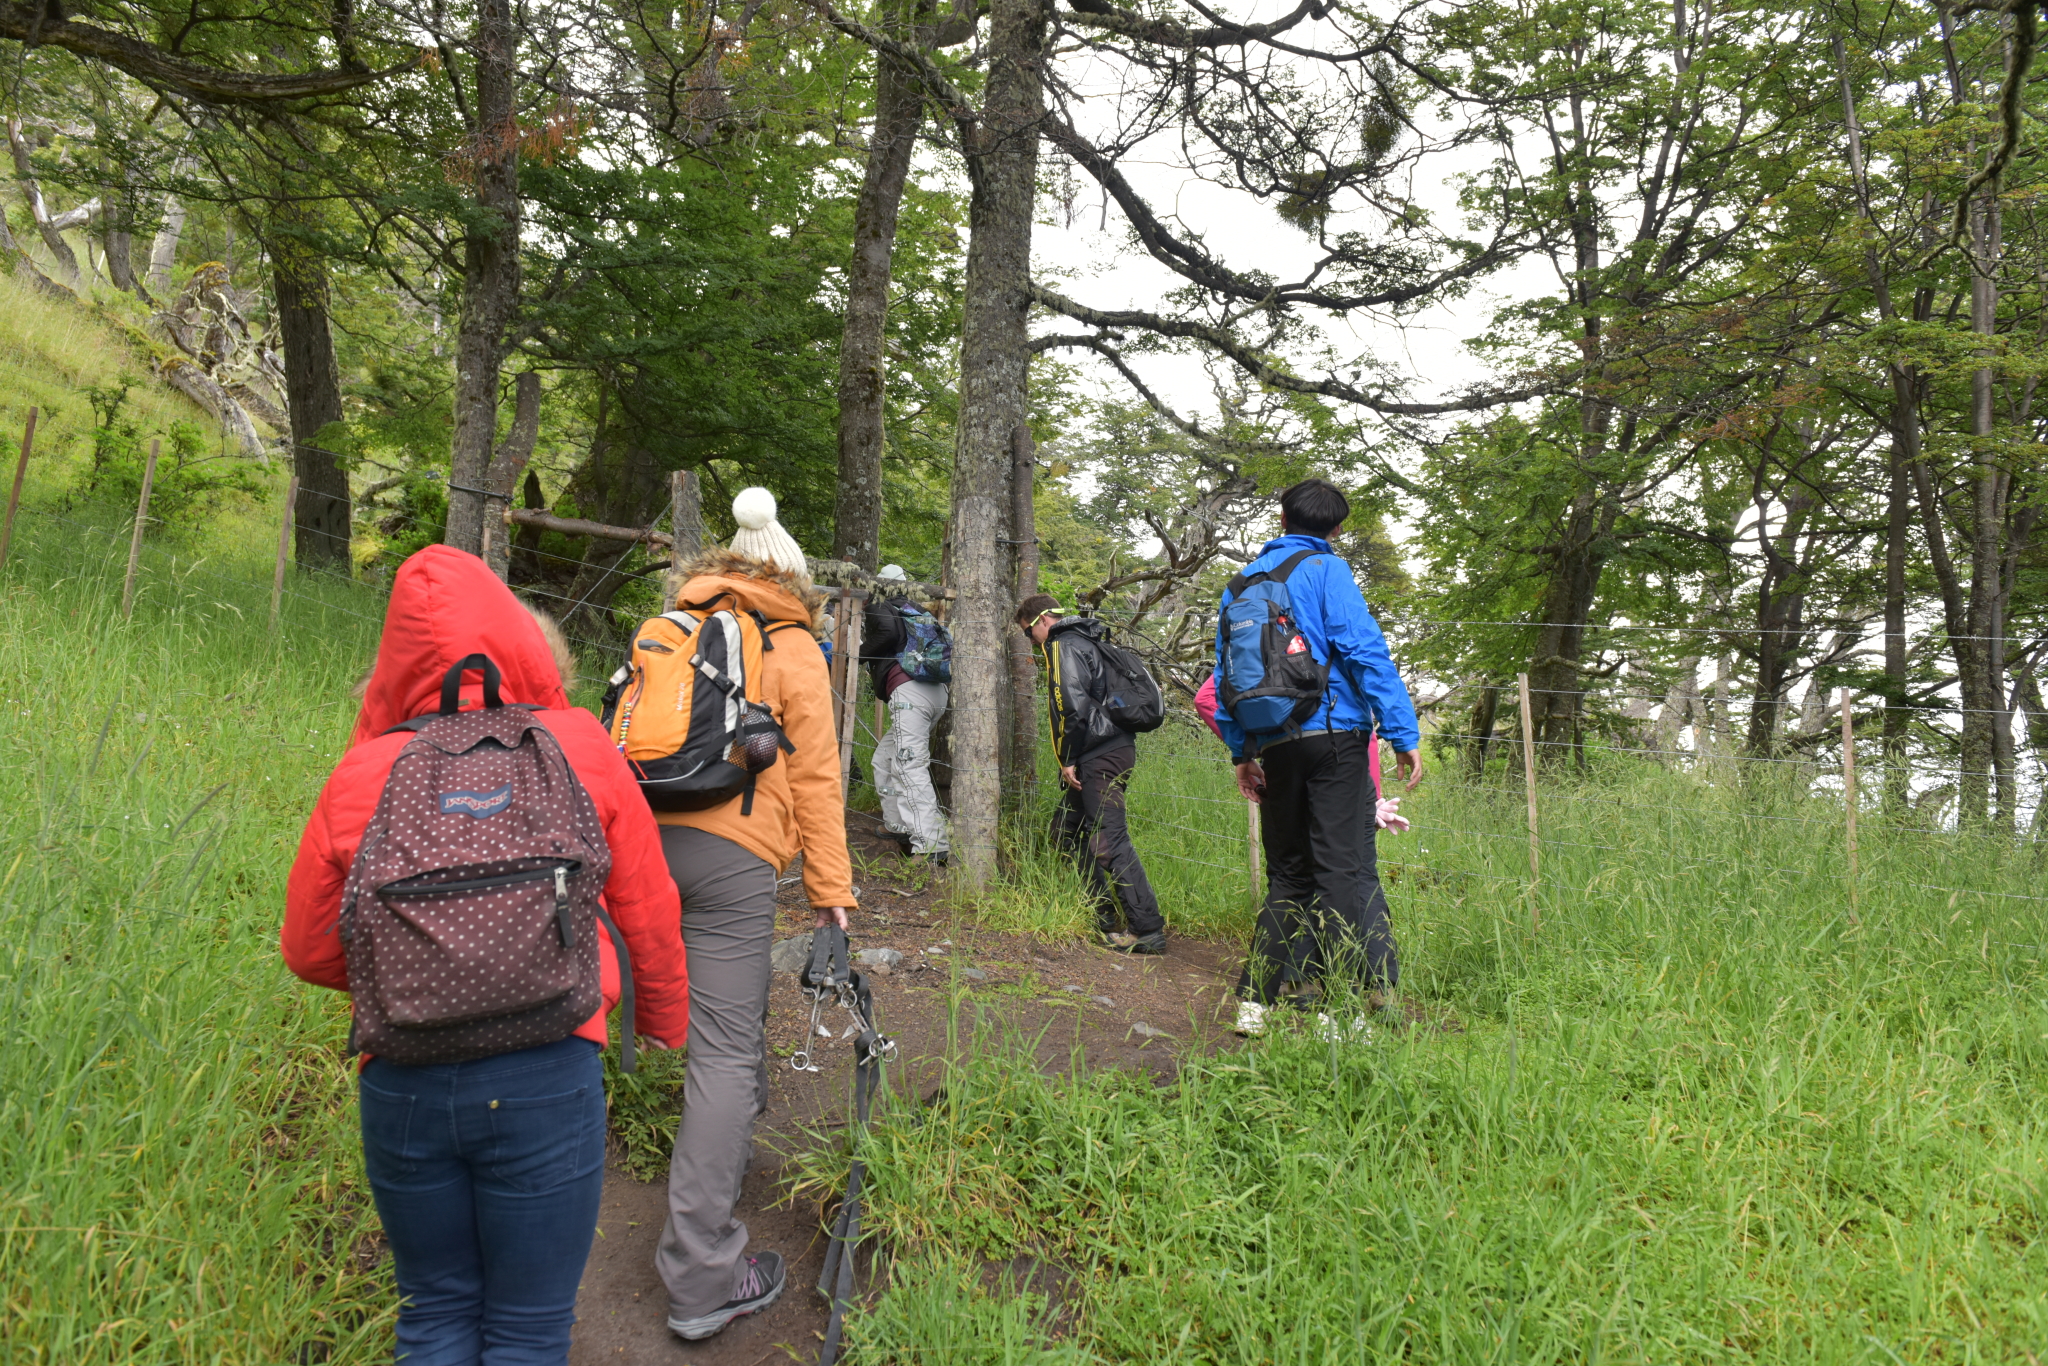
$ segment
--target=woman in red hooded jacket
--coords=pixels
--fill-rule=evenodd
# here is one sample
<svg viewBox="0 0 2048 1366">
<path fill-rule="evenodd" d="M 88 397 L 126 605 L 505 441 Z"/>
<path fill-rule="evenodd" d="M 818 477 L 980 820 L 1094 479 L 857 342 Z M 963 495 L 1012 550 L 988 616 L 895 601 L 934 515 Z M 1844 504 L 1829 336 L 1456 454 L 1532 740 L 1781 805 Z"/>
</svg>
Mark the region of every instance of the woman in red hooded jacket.
<svg viewBox="0 0 2048 1366">
<path fill-rule="evenodd" d="M 601 935 L 602 1007 L 572 1035 L 553 1043 L 460 1063 L 410 1066 L 369 1058 L 358 1079 L 366 1169 L 393 1253 L 401 1304 L 396 1355 L 410 1366 L 566 1363 L 578 1285 L 596 1226 L 605 1152 L 605 1106 L 599 1055 L 619 988 L 618 958 L 608 935 Z M 636 989 L 634 1029 L 654 1047 L 680 1046 L 688 1036 L 688 1000 L 678 894 L 664 860 L 657 826 L 627 768 L 592 714 L 569 706 L 559 666 L 539 623 L 477 557 L 435 545 L 409 558 L 396 575 L 378 654 L 349 750 L 331 776 L 309 820 L 290 876 L 281 946 L 291 971 L 314 984 L 348 990 L 346 947 L 336 930 L 343 889 L 361 838 L 409 732 L 387 733 L 397 724 L 436 710 L 444 674 L 471 653 L 487 654 L 500 669 L 503 701 L 533 705 L 593 801 L 612 859 L 603 902 L 627 944 Z M 476 687 L 463 690 L 464 710 L 481 703 Z"/>
</svg>

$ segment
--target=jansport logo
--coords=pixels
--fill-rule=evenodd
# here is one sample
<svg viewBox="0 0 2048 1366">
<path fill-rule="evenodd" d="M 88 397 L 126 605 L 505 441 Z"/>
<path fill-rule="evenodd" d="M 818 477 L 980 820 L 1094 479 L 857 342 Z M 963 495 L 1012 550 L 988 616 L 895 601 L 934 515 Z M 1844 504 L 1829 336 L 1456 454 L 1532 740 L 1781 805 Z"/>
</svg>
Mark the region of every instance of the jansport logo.
<svg viewBox="0 0 2048 1366">
<path fill-rule="evenodd" d="M 489 792 L 454 791 L 440 794 L 440 810 L 442 814 L 465 814 L 477 818 L 485 818 L 499 813 L 509 805 L 513 787 L 509 784 Z"/>
</svg>

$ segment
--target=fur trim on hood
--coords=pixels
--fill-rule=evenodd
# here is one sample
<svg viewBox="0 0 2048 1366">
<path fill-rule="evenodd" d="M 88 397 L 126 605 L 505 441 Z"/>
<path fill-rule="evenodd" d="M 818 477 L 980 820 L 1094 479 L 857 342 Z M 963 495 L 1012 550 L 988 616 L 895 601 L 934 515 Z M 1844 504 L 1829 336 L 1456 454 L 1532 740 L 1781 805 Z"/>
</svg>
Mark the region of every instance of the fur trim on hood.
<svg viewBox="0 0 2048 1366">
<path fill-rule="evenodd" d="M 695 579 L 707 577 L 757 580 L 785 591 L 808 611 L 810 629 L 815 638 L 823 639 L 825 608 L 829 596 L 813 584 L 808 575 L 782 569 L 775 564 L 759 560 L 726 547 L 710 546 L 682 566 L 682 577 L 685 584 Z"/>
</svg>

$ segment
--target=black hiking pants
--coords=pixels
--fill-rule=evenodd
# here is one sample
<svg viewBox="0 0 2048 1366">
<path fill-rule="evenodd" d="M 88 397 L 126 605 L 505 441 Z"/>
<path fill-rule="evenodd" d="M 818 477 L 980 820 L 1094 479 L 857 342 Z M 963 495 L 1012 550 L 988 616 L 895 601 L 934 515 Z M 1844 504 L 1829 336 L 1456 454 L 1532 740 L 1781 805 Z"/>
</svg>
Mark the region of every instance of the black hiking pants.
<svg viewBox="0 0 2048 1366">
<path fill-rule="evenodd" d="M 1306 736 L 1266 748 L 1261 757 L 1266 778 L 1260 824 L 1269 885 L 1237 989 L 1240 998 L 1271 1005 L 1283 985 L 1328 979 L 1349 979 L 1367 988 L 1396 986 L 1398 967 L 1387 902 L 1376 869 L 1376 800 L 1369 769 L 1371 737 L 1363 732 L 1333 732 Z"/>
<path fill-rule="evenodd" d="M 1165 929 L 1164 920 L 1140 858 L 1131 841 L 1126 818 L 1126 789 L 1136 761 L 1135 745 L 1122 745 L 1084 760 L 1075 768 L 1082 787 L 1078 789 L 1064 787 L 1052 827 L 1056 846 L 1073 858 L 1095 895 L 1098 930 L 1113 931 L 1121 918 L 1130 933 L 1143 936 Z"/>
</svg>

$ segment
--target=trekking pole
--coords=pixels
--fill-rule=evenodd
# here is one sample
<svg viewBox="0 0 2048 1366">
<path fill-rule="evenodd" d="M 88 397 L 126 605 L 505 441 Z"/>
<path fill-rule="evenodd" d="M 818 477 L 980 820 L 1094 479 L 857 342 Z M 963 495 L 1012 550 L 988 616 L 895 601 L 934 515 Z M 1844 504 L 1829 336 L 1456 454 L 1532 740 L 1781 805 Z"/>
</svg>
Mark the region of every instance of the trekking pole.
<svg viewBox="0 0 2048 1366">
<path fill-rule="evenodd" d="M 1843 688 L 1840 699 L 1842 745 L 1842 769 L 1845 799 L 1845 835 L 1848 875 L 1849 922 L 1853 925 L 1861 924 L 1858 914 L 1859 876 L 1857 834 L 1858 795 L 1855 765 L 1855 745 L 1851 690 Z"/>
<path fill-rule="evenodd" d="M 5 514 L 4 526 L 0 526 L 0 565 L 4 565 L 11 541 L 11 534 L 19 503 L 27 464 L 29 460 L 39 413 L 39 408 L 32 406 L 28 412 L 20 453 Z"/>
<path fill-rule="evenodd" d="M 799 980 L 812 1005 L 811 1040 L 819 1034 L 818 1016 L 829 999 L 846 1009 L 855 1027 L 855 1144 L 866 1129 L 882 1063 L 893 1059 L 896 1042 L 879 1034 L 874 1027 L 871 994 L 863 975 L 852 969 L 845 931 L 830 923 L 814 931 L 811 957 Z M 818 1288 L 831 1305 L 818 1366 L 834 1366 L 839 1350 L 846 1304 L 853 1292 L 853 1256 L 859 1233 L 861 1193 L 865 1174 L 865 1161 L 856 1155 L 852 1163 L 846 1196 L 832 1224 Z M 792 1057 L 793 1068 L 811 1070 Z"/>
<path fill-rule="evenodd" d="M 135 591 L 136 579 L 159 452 L 159 440 L 152 439 L 143 478 L 134 525 L 123 596 L 122 613 L 124 619 L 131 619 Z"/>
<path fill-rule="evenodd" d="M 289 481 L 286 493 L 277 549 L 270 610 L 270 625 L 274 632 L 277 627 L 295 516 L 296 498 L 300 480 L 295 473 Z M 487 536 L 490 528 L 487 520 L 485 528 Z"/>
<path fill-rule="evenodd" d="M 1524 673 L 1517 676 L 1520 707 L 1528 826 L 1530 875 L 1528 891 L 1528 903 L 1532 934 L 1540 930 L 1540 915 L 1537 898 L 1540 875 L 1540 847 L 1536 779 L 1536 767 L 1529 676 Z"/>
</svg>

